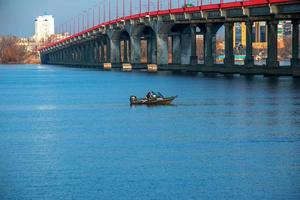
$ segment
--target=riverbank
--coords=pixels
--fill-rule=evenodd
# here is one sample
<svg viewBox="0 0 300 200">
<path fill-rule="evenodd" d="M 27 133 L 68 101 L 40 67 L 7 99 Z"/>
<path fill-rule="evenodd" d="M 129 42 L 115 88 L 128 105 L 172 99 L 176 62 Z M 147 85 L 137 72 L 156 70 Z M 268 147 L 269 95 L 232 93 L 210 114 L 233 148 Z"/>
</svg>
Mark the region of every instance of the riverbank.
<svg viewBox="0 0 300 200">
<path fill-rule="evenodd" d="M 0 61 L 0 64 L 14 64 L 12 65 L 19 64 L 40 64 L 40 60 L 39 56 L 35 55 L 30 55 L 28 56 L 22 60 L 16 61 L 12 61 L 4 63 L 1 63 Z"/>
</svg>

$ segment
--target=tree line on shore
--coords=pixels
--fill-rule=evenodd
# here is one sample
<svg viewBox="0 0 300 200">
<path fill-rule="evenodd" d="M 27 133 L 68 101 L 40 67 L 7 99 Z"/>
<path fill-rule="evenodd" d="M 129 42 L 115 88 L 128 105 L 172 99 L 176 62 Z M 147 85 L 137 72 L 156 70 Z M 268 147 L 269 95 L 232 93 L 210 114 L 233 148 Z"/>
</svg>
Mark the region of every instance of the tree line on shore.
<svg viewBox="0 0 300 200">
<path fill-rule="evenodd" d="M 29 51 L 26 46 L 27 45 L 22 44 L 22 43 L 21 39 L 15 36 L 0 36 L 0 63 L 3 64 L 20 64 L 35 63 L 39 63 L 38 54 L 36 51 Z"/>
</svg>

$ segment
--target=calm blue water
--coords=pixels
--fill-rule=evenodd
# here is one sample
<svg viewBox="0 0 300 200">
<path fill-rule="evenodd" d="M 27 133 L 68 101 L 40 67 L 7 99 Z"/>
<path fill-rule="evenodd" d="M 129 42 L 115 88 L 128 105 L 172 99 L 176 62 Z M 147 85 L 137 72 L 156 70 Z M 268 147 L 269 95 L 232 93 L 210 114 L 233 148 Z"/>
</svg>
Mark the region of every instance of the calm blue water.
<svg viewBox="0 0 300 200">
<path fill-rule="evenodd" d="M 0 70 L 0 200 L 59 199 L 82 199 L 86 200 L 109 199 L 142 200 L 146 199 L 173 200 L 205 199 L 209 200 L 224 199 L 246 200 L 259 199 L 273 200 L 300 199 L 300 80 L 289 78 L 268 78 L 260 77 L 248 78 L 241 76 L 226 77 L 222 76 L 182 75 L 167 73 L 151 74 L 143 72 L 122 73 L 117 71 L 109 72 L 90 69 L 80 69 L 49 66 L 23 65 L 5 66 L 1 65 Z M 129 107 L 129 95 L 144 96 L 148 90 L 160 91 L 167 95 L 179 95 L 174 106 L 158 107 Z"/>
</svg>

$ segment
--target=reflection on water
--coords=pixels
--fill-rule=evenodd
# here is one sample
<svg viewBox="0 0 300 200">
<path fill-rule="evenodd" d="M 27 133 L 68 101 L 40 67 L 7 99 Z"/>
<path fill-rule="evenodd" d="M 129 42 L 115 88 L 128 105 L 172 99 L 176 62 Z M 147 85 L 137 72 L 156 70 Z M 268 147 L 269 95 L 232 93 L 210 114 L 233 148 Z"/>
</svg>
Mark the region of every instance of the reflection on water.
<svg viewBox="0 0 300 200">
<path fill-rule="evenodd" d="M 287 77 L 277 78 L 210 75 L 163 72 L 156 74 L 141 72 L 124 73 L 116 71 L 111 72 L 86 69 L 65 68 L 52 66 L 0 66 L 0 199 L 155 199 L 295 199 L 300 199 L 300 80 Z M 160 91 L 167 96 L 178 95 L 173 106 L 129 106 L 129 95 L 144 96 L 149 90 Z"/>
</svg>

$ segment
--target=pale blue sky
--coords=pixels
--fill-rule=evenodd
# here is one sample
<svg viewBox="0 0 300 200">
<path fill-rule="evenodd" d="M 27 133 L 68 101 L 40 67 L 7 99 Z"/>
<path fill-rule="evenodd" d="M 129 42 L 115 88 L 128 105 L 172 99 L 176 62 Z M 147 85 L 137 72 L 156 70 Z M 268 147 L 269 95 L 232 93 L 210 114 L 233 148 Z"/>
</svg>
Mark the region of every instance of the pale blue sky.
<svg viewBox="0 0 300 200">
<path fill-rule="evenodd" d="M 55 25 L 56 27 L 60 24 L 64 23 L 85 10 L 92 6 L 97 5 L 98 2 L 104 0 L 0 0 L 0 35 L 14 35 L 24 37 L 28 37 L 34 35 L 34 20 L 36 16 L 42 15 L 46 12 L 54 16 L 55 20 Z M 116 9 L 115 3 L 117 0 L 110 0 L 112 9 L 112 18 L 115 13 Z M 134 4 L 133 7 L 137 10 L 139 4 L 139 0 L 133 0 Z M 166 8 L 168 0 L 161 0 L 162 4 L 161 7 Z M 150 0 L 152 3 L 152 8 L 156 7 L 156 0 Z M 172 0 L 173 6 L 177 6 L 177 0 Z M 129 8 L 129 0 L 125 0 L 125 5 Z M 180 0 L 178 3 L 183 5 L 184 0 Z M 119 13 L 122 13 L 121 5 L 119 7 Z M 193 3 L 197 2 L 197 0 L 189 0 Z M 146 4 L 147 0 L 142 0 L 145 2 L 142 4 Z M 213 2 L 217 2 L 220 0 L 213 0 Z M 120 4 L 123 0 L 118 0 Z"/>
<path fill-rule="evenodd" d="M 0 35 L 14 35 L 26 37 L 34 35 L 34 20 L 36 16 L 42 15 L 46 12 L 54 16 L 56 25 L 59 24 L 64 23 L 65 21 L 81 12 L 85 9 L 92 6 L 92 5 L 96 4 L 97 0 L 0 0 Z"/>
</svg>

